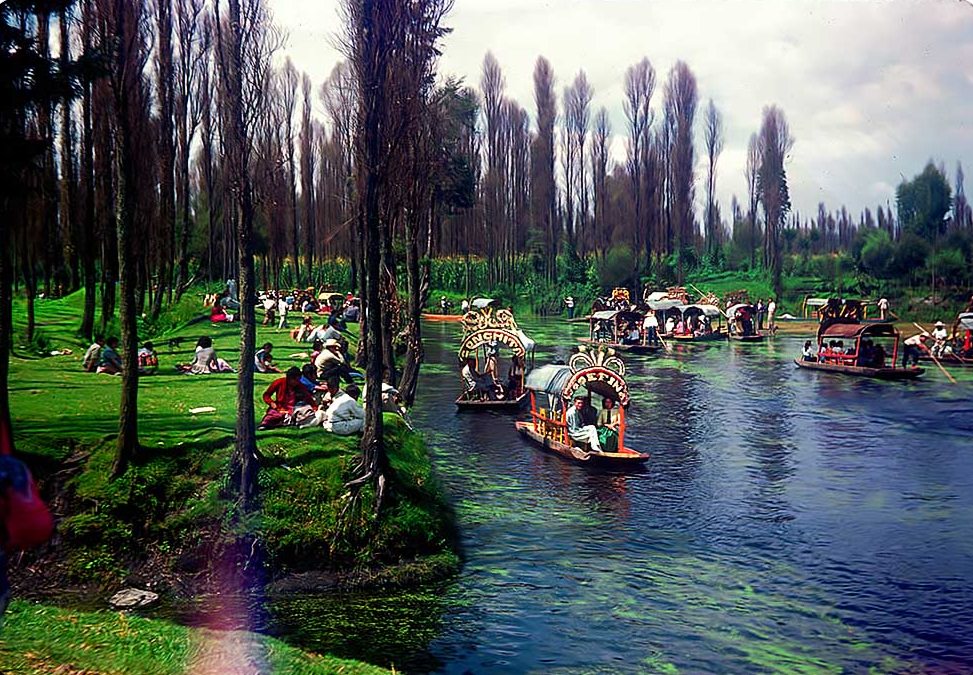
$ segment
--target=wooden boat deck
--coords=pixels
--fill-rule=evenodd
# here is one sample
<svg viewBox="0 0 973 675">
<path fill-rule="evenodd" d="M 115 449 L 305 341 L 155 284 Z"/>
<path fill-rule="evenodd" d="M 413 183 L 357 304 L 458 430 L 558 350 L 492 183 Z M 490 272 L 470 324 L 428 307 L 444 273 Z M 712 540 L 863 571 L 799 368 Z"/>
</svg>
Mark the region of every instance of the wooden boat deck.
<svg viewBox="0 0 973 675">
<path fill-rule="evenodd" d="M 472 400 L 464 399 L 464 394 L 456 399 L 455 403 L 460 410 L 470 410 L 481 411 L 486 410 L 509 411 L 518 411 L 526 401 L 528 396 L 525 390 L 517 399 L 488 400 Z"/>
<path fill-rule="evenodd" d="M 866 367 L 833 363 L 824 363 L 808 361 L 798 358 L 794 360 L 796 365 L 802 368 L 884 380 L 902 380 L 915 379 L 925 372 L 923 368 L 896 368 L 892 367 L 880 368 Z"/>
<path fill-rule="evenodd" d="M 591 452 L 579 447 L 562 443 L 535 430 L 533 422 L 523 421 L 517 421 L 515 425 L 518 432 L 529 440 L 549 451 L 576 462 L 618 466 L 639 466 L 643 464 L 650 458 L 649 454 L 640 452 L 627 448 L 623 448 L 614 453 L 598 452 Z"/>
</svg>

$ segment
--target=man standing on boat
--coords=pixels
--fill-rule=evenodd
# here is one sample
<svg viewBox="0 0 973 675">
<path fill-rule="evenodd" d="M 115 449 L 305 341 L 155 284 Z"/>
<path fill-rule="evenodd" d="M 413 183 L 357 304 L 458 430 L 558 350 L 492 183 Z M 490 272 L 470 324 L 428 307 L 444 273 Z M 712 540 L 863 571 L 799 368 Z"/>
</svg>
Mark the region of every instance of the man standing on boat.
<svg viewBox="0 0 973 675">
<path fill-rule="evenodd" d="M 568 318 L 569 320 L 574 318 L 575 301 L 573 297 L 569 295 L 566 297 L 565 302 Z"/>
<path fill-rule="evenodd" d="M 654 346 L 659 344 L 658 331 L 659 325 L 658 320 L 653 310 L 649 310 L 643 323 L 645 345 Z"/>
<path fill-rule="evenodd" d="M 925 332 L 911 337 L 904 341 L 903 359 L 902 363 L 904 368 L 908 368 L 910 362 L 917 366 L 919 361 L 920 351 L 926 349 L 924 342 L 928 336 L 928 333 Z"/>
<path fill-rule="evenodd" d="M 574 400 L 574 405 L 568 412 L 566 418 L 568 435 L 572 440 L 588 444 L 592 452 L 603 452 L 601 447 L 596 426 L 591 424 L 584 424 L 583 412 L 586 402 L 585 396 L 577 396 Z"/>
<path fill-rule="evenodd" d="M 768 331 L 772 334 L 776 334 L 775 315 L 777 307 L 775 299 L 771 297 L 768 302 L 767 307 L 768 327 Z"/>
<path fill-rule="evenodd" d="M 936 321 L 932 335 L 935 342 L 931 350 L 931 352 L 934 356 L 939 357 L 943 354 L 946 344 L 948 333 L 944 322 L 940 321 Z"/>
</svg>

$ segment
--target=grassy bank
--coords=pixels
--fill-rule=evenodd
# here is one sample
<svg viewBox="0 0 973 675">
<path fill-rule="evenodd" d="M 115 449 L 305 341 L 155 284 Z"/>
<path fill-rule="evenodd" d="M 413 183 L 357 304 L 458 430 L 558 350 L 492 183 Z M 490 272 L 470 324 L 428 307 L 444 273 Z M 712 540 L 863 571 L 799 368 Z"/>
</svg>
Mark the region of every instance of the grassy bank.
<svg viewBox="0 0 973 675">
<path fill-rule="evenodd" d="M 115 612 L 77 612 L 24 602 L 14 602 L 8 611 L 0 640 L 0 671 L 7 673 L 54 673 L 182 675 L 188 673 L 258 672 L 264 673 L 369 675 L 389 672 L 380 668 L 357 662 L 303 652 L 272 638 L 239 631 L 234 632 L 187 628 L 166 622 L 134 617 Z M 44 641 L 38 640 L 38 636 L 49 636 Z"/>
<path fill-rule="evenodd" d="M 340 438 L 316 429 L 284 429 L 258 433 L 260 451 L 267 457 L 260 470 L 261 507 L 243 518 L 222 495 L 234 436 L 236 375 L 187 376 L 176 373 L 175 364 L 190 362 L 197 337 L 209 334 L 220 357 L 235 365 L 238 360 L 238 326 L 205 322 L 164 331 L 153 338 L 161 359 L 159 373 L 140 380 L 139 406 L 141 456 L 121 479 L 109 481 L 119 397 L 119 378 L 81 372 L 78 362 L 85 346 L 75 335 L 81 312 L 81 293 L 63 299 L 37 301 L 38 329 L 51 349 L 73 349 L 72 355 L 32 357 L 21 349 L 11 362 L 11 404 L 18 447 L 35 471 L 60 521 L 52 546 L 28 557 L 12 574 L 19 589 L 48 595 L 67 583 L 113 588 L 125 581 L 136 581 L 160 590 L 204 588 L 252 563 L 253 548 L 240 549 L 239 541 L 255 538 L 271 579 L 306 570 L 327 571 L 336 582 L 409 580 L 456 570 L 458 560 L 451 548 L 453 523 L 440 488 L 432 476 L 428 454 L 420 437 L 408 431 L 397 418 L 388 416 L 386 438 L 391 467 L 388 509 L 377 522 L 367 513 L 352 528 L 338 528 L 338 514 L 344 506 L 344 484 L 358 455 L 357 438 Z M 260 327 L 257 341 L 274 343 L 276 359 L 281 367 L 300 363 L 304 347 L 291 342 L 286 330 Z M 181 316 L 202 315 L 206 310 L 192 297 L 174 311 Z M 275 376 L 257 374 L 257 410 L 264 410 L 258 396 Z M 193 414 L 189 410 L 209 406 L 216 412 Z M 23 319 L 22 307 L 14 307 L 17 320 Z M 387 571 L 401 566 L 407 571 L 398 574 Z"/>
</svg>

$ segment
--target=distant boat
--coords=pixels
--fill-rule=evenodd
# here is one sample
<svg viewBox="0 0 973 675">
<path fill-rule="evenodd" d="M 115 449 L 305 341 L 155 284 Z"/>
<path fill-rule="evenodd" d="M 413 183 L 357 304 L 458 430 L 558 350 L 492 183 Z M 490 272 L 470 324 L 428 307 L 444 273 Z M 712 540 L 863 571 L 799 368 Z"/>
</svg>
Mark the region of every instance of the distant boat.
<svg viewBox="0 0 973 675">
<path fill-rule="evenodd" d="M 588 319 L 590 324 L 588 338 L 578 338 L 579 342 L 592 346 L 601 346 L 623 352 L 639 355 L 651 354 L 662 349 L 661 345 L 651 345 L 644 342 L 643 326 L 644 316 L 641 312 L 627 310 L 604 310 L 593 313 Z M 639 333 L 639 340 L 630 340 L 628 336 L 628 325 L 633 325 Z"/>
<path fill-rule="evenodd" d="M 508 348 L 513 362 L 519 361 L 519 376 L 516 381 L 498 382 L 492 379 L 484 380 L 490 375 L 477 373 L 477 386 L 460 394 L 455 402 L 460 410 L 478 411 L 487 410 L 519 410 L 527 398 L 524 382 L 525 374 L 532 364 L 536 343 L 519 328 L 510 309 L 499 308 L 494 300 L 479 299 L 473 301 L 473 309 L 461 317 L 464 324 L 464 335 L 458 353 L 459 360 L 475 359 L 474 370 L 479 371 L 480 363 L 492 358 L 498 361 L 501 346 Z"/>
<path fill-rule="evenodd" d="M 901 380 L 914 379 L 924 374 L 924 369 L 917 367 L 904 368 L 896 367 L 900 338 L 900 334 L 891 323 L 862 323 L 853 318 L 826 319 L 822 324 L 817 335 L 818 354 L 821 354 L 821 345 L 833 341 L 853 341 L 855 347 L 845 353 L 830 355 L 826 353 L 817 360 L 795 359 L 795 364 L 802 368 L 884 380 Z M 870 361 L 862 357 L 863 340 L 892 340 L 891 365 L 887 365 L 889 356 L 883 347 L 877 358 L 873 354 Z"/>
</svg>

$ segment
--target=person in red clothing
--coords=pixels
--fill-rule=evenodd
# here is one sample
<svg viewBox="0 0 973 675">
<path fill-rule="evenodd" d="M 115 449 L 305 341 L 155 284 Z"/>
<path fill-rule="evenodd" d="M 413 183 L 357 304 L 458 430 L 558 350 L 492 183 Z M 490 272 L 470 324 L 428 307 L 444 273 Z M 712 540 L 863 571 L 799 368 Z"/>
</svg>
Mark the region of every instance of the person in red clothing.
<svg viewBox="0 0 973 675">
<path fill-rule="evenodd" d="M 273 381 L 263 394 L 263 400 L 268 406 L 268 410 L 259 425 L 257 429 L 267 429 L 285 425 L 297 425 L 313 416 L 316 406 L 313 395 L 301 381 L 301 371 L 296 367 L 291 367 L 286 372 L 285 376 Z"/>
</svg>

